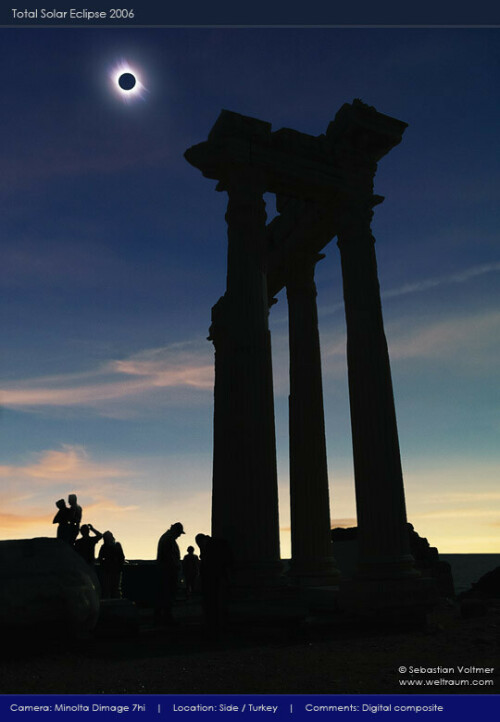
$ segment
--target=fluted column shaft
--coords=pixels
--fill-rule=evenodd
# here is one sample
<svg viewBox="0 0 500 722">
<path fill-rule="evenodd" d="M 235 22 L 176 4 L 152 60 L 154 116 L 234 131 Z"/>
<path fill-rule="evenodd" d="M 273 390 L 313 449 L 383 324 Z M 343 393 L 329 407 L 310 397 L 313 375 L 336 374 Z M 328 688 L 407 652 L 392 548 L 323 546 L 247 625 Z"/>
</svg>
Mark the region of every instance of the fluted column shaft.
<svg viewBox="0 0 500 722">
<path fill-rule="evenodd" d="M 325 256 L 303 254 L 290 265 L 287 276 L 287 293 L 289 316 L 290 380 L 289 412 L 291 533 L 292 551 L 291 575 L 305 583 L 328 583 L 338 576 L 333 557 L 331 533 L 327 461 L 324 418 L 320 347 L 316 299 L 317 294 L 314 279 L 315 263 Z"/>
<path fill-rule="evenodd" d="M 278 503 L 271 351 L 268 317 L 269 312 L 264 261 L 265 205 L 262 197 L 264 189 L 258 178 L 248 175 L 234 178 L 227 184 L 228 264 L 226 294 L 213 309 L 211 336 L 216 349 L 215 363 L 214 450 L 213 483 L 212 534 L 229 540 L 239 565 L 249 582 L 276 575 L 280 569 Z"/>
<path fill-rule="evenodd" d="M 347 355 L 359 542 L 359 574 L 379 578 L 412 575 L 413 559 L 410 555 L 400 454 L 388 351 L 384 330 L 374 242 L 370 226 L 374 199 L 349 205 L 341 219 L 338 231 L 338 244 L 341 254 L 347 334 Z"/>
</svg>

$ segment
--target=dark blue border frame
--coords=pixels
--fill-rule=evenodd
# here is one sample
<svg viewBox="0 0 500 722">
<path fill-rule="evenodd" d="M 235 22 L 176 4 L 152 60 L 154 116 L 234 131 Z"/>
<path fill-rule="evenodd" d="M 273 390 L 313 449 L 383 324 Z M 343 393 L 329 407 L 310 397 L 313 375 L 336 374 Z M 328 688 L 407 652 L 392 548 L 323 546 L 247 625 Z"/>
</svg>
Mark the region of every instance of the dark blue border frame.
<svg viewBox="0 0 500 722">
<path fill-rule="evenodd" d="M 375 713 L 385 718 L 392 714 L 400 718 L 422 719 L 437 715 L 440 720 L 497 719 L 500 695 L 448 695 L 444 694 L 428 695 L 192 695 L 34 695 L 8 694 L 0 697 L 0 719 L 7 719 L 20 714 L 24 717 L 53 715 L 57 704 L 81 709 L 56 712 L 65 715 L 119 717 L 137 715 L 143 720 L 168 718 L 179 713 L 182 718 L 202 715 L 211 717 L 235 714 L 260 714 L 249 709 L 249 705 L 277 707 L 277 712 L 265 711 L 259 713 L 278 719 L 291 719 L 316 714 L 348 714 L 348 720 Z M 421 0 L 412 4 L 395 0 L 352 0 L 348 3 L 335 0 L 257 0 L 245 4 L 232 0 L 184 0 L 180 3 L 155 0 L 124 0 L 118 6 L 135 8 L 134 19 L 112 23 L 109 19 L 97 21 L 43 21 L 39 19 L 14 20 L 10 6 L 0 8 L 0 26 L 15 26 L 54 27 L 64 25 L 84 27 L 94 25 L 123 27 L 152 26 L 391 26 L 500 27 L 500 4 L 489 0 L 477 0 L 473 3 L 462 0 Z M 72 7 L 83 8 L 87 3 L 70 0 L 55 0 L 50 6 L 63 10 Z M 129 707 L 127 712 L 93 710 L 92 705 L 102 706 Z M 98 0 L 89 9 L 106 10 L 116 4 Z M 329 707 L 336 706 L 338 711 L 315 711 L 306 709 L 306 705 Z M 48 711 L 19 712 L 19 707 L 49 707 Z M 174 707 L 198 706 L 209 710 L 191 711 L 174 711 Z M 397 711 L 401 707 L 433 708 L 419 711 Z M 30 2 L 29 7 L 34 9 L 39 4 Z M 392 711 L 383 710 L 389 705 Z"/>
</svg>

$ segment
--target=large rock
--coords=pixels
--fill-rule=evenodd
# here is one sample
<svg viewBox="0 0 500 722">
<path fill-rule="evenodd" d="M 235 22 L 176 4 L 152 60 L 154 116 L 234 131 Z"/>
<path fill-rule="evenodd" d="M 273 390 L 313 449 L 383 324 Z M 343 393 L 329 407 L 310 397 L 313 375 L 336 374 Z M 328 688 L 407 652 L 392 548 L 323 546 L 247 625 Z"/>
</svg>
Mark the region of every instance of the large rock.
<svg viewBox="0 0 500 722">
<path fill-rule="evenodd" d="M 62 634 L 73 636 L 84 634 L 96 626 L 99 610 L 99 587 L 95 573 L 70 545 L 63 541 L 51 538 L 36 538 L 0 542 L 0 631 L 14 634 L 29 630 L 54 636 Z"/>
<path fill-rule="evenodd" d="M 455 596 L 453 579 L 450 564 L 440 560 L 438 551 L 435 547 L 431 547 L 427 539 L 419 536 L 411 524 L 407 524 L 410 546 L 410 551 L 415 560 L 415 565 L 424 578 L 430 578 L 434 579 L 439 595 L 446 598 Z M 332 529 L 331 536 L 333 543 L 334 556 L 343 576 L 348 578 L 355 576 L 358 562 L 358 527 L 338 528 Z"/>
<path fill-rule="evenodd" d="M 470 589 L 464 592 L 459 596 L 463 599 L 473 598 L 484 599 L 500 599 L 500 567 L 496 567 L 495 569 L 485 574 L 476 582 L 472 583 Z"/>
</svg>

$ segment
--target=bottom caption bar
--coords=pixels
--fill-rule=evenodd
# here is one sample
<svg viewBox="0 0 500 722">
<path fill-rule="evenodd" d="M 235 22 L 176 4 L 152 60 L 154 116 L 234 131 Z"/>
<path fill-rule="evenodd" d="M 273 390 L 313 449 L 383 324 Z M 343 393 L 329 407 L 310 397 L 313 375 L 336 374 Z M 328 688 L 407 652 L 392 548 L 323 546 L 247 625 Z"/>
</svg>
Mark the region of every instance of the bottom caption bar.
<svg viewBox="0 0 500 722">
<path fill-rule="evenodd" d="M 75 715 L 79 717 L 137 717 L 141 720 L 183 718 L 194 715 L 215 717 L 237 715 L 274 717 L 280 719 L 300 718 L 318 715 L 343 715 L 350 719 L 379 714 L 384 717 L 393 716 L 397 718 L 425 718 L 436 717 L 442 720 L 498 719 L 500 715 L 500 695 L 301 695 L 80 695 L 3 695 L 0 699 L 0 719 L 5 720 L 9 717 Z"/>
</svg>

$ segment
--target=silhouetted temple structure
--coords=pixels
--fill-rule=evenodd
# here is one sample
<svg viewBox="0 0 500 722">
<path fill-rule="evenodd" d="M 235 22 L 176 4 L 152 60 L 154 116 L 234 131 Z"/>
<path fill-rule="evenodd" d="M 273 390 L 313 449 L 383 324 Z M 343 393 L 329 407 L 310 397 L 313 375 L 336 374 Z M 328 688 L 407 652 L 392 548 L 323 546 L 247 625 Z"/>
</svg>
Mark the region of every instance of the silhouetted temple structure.
<svg viewBox="0 0 500 722">
<path fill-rule="evenodd" d="M 258 584 L 268 584 L 280 576 L 278 504 L 271 351 L 268 315 L 276 294 L 286 287 L 289 315 L 290 381 L 289 415 L 292 558 L 291 572 L 300 584 L 335 584 L 338 574 L 332 552 L 320 351 L 314 273 L 323 249 L 336 235 L 341 256 L 347 333 L 347 355 L 359 538 L 359 565 L 357 577 L 343 591 L 352 599 L 373 598 L 418 596 L 419 586 L 409 546 L 401 465 L 388 352 L 384 331 L 371 220 L 374 207 L 384 199 L 372 192 L 378 161 L 400 142 L 407 125 L 356 100 L 342 107 L 323 135 L 316 137 L 288 129 L 272 132 L 270 123 L 223 110 L 205 141 L 186 150 L 185 158 L 208 178 L 218 180 L 217 190 L 227 192 L 228 255 L 226 292 L 213 307 L 210 337 L 215 347 L 215 393 L 212 532 L 230 541 L 246 578 Z M 278 216 L 267 226 L 263 193 L 276 193 Z"/>
</svg>

